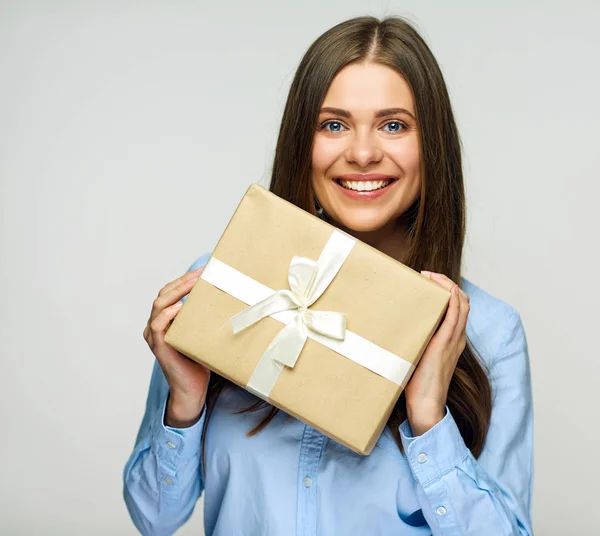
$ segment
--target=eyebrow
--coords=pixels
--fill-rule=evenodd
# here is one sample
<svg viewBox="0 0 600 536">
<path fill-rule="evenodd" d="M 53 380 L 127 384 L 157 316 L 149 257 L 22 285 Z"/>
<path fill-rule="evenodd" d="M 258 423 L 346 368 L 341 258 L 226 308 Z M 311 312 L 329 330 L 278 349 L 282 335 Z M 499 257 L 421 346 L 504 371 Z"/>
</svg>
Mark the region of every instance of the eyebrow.
<svg viewBox="0 0 600 536">
<path fill-rule="evenodd" d="M 414 114 L 403 108 L 398 107 L 396 108 L 392 108 L 379 110 L 375 115 L 376 118 L 381 118 L 389 116 L 403 113 L 408 115 L 415 120 Z M 320 110 L 320 113 L 330 113 L 335 114 L 348 119 L 352 117 L 350 112 L 346 110 L 338 108 L 332 107 L 325 107 Z"/>
</svg>

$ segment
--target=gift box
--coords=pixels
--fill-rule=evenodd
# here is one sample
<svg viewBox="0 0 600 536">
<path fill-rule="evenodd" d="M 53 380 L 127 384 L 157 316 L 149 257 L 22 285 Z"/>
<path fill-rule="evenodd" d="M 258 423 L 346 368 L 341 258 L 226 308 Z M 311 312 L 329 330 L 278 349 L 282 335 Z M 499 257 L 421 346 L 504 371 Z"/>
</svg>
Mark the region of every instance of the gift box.
<svg viewBox="0 0 600 536">
<path fill-rule="evenodd" d="M 396 403 L 445 313 L 451 293 L 414 270 L 256 184 L 252 184 L 241 201 L 201 274 L 165 335 L 165 341 L 183 354 L 358 453 L 368 455 L 378 440 Z"/>
</svg>

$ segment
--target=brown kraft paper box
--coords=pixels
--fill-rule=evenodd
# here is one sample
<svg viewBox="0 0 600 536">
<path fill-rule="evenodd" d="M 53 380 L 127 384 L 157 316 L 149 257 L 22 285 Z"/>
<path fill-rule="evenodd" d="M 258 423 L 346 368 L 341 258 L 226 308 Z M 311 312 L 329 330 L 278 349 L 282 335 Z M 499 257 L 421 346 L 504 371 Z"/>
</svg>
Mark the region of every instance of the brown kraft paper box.
<svg viewBox="0 0 600 536">
<path fill-rule="evenodd" d="M 309 309 L 316 311 L 332 311 L 346 313 L 346 328 L 413 365 L 400 386 L 308 337 L 293 369 L 285 366 L 268 397 L 270 403 L 359 454 L 368 455 L 379 438 L 396 403 L 427 345 L 442 320 L 450 299 L 450 292 L 424 276 L 372 247 L 357 240 L 340 269 L 323 293 Z M 316 260 L 336 228 L 254 183 L 245 194 L 212 254 L 217 259 L 274 290 L 289 289 L 288 274 L 292 257 L 301 256 Z M 164 340 L 180 352 L 245 389 L 262 355 L 284 324 L 269 316 L 235 334 L 228 319 L 250 306 L 199 277 L 167 332 Z"/>
</svg>

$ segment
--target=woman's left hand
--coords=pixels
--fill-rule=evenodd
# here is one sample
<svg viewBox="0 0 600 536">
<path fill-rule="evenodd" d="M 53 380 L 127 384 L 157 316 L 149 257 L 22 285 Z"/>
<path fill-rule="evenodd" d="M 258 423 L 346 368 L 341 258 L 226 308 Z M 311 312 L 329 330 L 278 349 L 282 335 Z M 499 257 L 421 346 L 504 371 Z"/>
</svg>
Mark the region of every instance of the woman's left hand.
<svg viewBox="0 0 600 536">
<path fill-rule="evenodd" d="M 456 284 L 445 275 L 427 271 L 421 271 L 423 275 L 436 282 L 451 292 L 451 296 L 445 318 L 437 331 L 430 341 L 404 391 L 406 399 L 407 415 L 412 430 L 415 436 L 423 434 L 444 418 L 448 389 L 456 367 L 457 362 L 466 345 L 466 323 L 470 308 L 468 295 Z"/>
</svg>

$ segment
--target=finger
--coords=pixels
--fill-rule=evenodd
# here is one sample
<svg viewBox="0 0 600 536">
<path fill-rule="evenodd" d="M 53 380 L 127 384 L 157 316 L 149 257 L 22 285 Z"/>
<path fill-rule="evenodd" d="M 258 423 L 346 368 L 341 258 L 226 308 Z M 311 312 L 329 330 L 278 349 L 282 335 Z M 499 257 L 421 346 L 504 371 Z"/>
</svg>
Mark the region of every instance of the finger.
<svg viewBox="0 0 600 536">
<path fill-rule="evenodd" d="M 451 341 L 454 339 L 461 312 L 461 305 L 459 296 L 457 291 L 458 287 L 455 285 L 456 288 L 451 287 L 451 296 L 445 318 L 440 327 L 439 332 L 442 338 L 446 341 Z"/>
<path fill-rule="evenodd" d="M 179 301 L 174 304 L 164 309 L 154 318 L 150 324 L 150 331 L 154 343 L 160 343 L 164 340 L 164 335 L 169 325 L 176 315 L 182 306 L 182 302 Z"/>
<path fill-rule="evenodd" d="M 462 289 L 459 286 L 459 293 L 466 303 L 470 303 L 470 298 L 468 294 Z"/>
<path fill-rule="evenodd" d="M 443 287 L 451 291 L 451 298 L 445 320 L 440 329 L 448 341 L 458 344 L 458 340 L 464 335 L 470 307 L 470 298 L 460 287 L 444 274 L 427 271 L 420 272 L 432 280 L 437 282 Z"/>
<path fill-rule="evenodd" d="M 439 284 L 444 288 L 448 290 L 450 290 L 456 283 L 447 277 L 446 275 L 434 272 L 431 272 L 431 279 L 435 281 Z"/>
<path fill-rule="evenodd" d="M 148 320 L 148 321 L 143 332 L 143 338 L 149 343 L 147 344 L 151 344 L 151 342 L 152 334 L 150 326 L 150 320 Z"/>
<path fill-rule="evenodd" d="M 153 303 L 150 317 L 150 321 L 154 320 L 158 314 L 166 308 L 176 303 L 181 300 L 181 298 L 189 293 L 195 284 L 200 274 L 200 272 L 195 271 L 190 273 L 190 275 L 174 286 L 172 286 L 170 290 L 163 292 L 159 292 L 159 294 Z"/>
<path fill-rule="evenodd" d="M 187 280 L 196 276 L 199 276 L 204 268 L 204 266 L 191 271 L 187 272 L 178 278 L 168 283 L 159 291 L 159 295 L 163 294 L 171 290 Z"/>
<path fill-rule="evenodd" d="M 466 331 L 466 326 L 470 309 L 470 299 L 468 295 L 458 287 L 457 288 L 458 294 L 460 302 L 460 314 L 456 328 L 455 336 L 456 336 L 455 342 L 458 344 L 459 339 L 464 338 Z"/>
<path fill-rule="evenodd" d="M 456 284 L 450 279 L 446 275 L 438 273 L 433 272 L 429 272 L 423 271 L 431 275 L 431 279 L 439 282 L 443 286 L 449 290 Z M 466 301 L 468 303 L 470 302 L 470 298 L 466 292 L 458 286 L 457 289 L 462 303 Z"/>
<path fill-rule="evenodd" d="M 145 340 L 150 348 L 153 348 L 154 344 L 154 340 L 151 332 L 150 330 Z"/>
<path fill-rule="evenodd" d="M 144 329 L 143 333 L 143 337 L 144 339 L 151 348 L 153 344 L 153 342 L 152 335 L 150 327 L 150 321 L 148 321 Z"/>
</svg>

